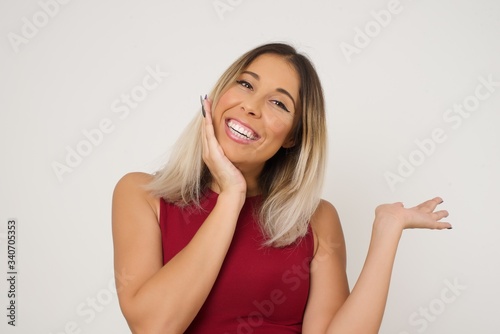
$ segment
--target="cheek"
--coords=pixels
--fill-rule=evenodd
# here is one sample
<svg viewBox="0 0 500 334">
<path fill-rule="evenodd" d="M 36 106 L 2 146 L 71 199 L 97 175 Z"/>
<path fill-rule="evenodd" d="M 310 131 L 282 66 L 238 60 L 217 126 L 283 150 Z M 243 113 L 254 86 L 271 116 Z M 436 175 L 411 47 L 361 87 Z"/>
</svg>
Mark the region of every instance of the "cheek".
<svg viewBox="0 0 500 334">
<path fill-rule="evenodd" d="M 221 95 L 217 104 L 217 106 L 222 106 L 228 103 L 229 99 L 229 96 L 227 92 L 222 95 Z"/>
<path fill-rule="evenodd" d="M 269 128 L 275 136 L 275 137 L 284 138 L 288 135 L 291 130 L 293 122 L 292 118 L 290 117 L 286 117 L 289 115 L 285 115 L 285 117 L 277 117 L 279 116 L 272 117 L 269 121 Z"/>
<path fill-rule="evenodd" d="M 212 109 L 212 113 L 214 121 L 214 123 L 218 123 L 217 121 L 222 119 L 223 113 L 228 109 L 229 109 L 232 104 L 232 100 L 231 96 L 232 95 L 227 92 L 220 96 L 220 97 L 214 109 Z"/>
<path fill-rule="evenodd" d="M 231 88 L 222 95 L 220 97 L 215 107 L 212 111 L 213 115 L 215 119 L 221 118 L 223 113 L 227 110 L 235 106 L 238 101 L 237 97 L 234 93 L 234 88 Z"/>
<path fill-rule="evenodd" d="M 230 87 L 225 93 L 220 96 L 218 103 L 218 105 L 224 106 L 231 105 L 238 101 L 239 98 L 240 100 L 239 92 L 237 88 L 238 87 Z"/>
</svg>

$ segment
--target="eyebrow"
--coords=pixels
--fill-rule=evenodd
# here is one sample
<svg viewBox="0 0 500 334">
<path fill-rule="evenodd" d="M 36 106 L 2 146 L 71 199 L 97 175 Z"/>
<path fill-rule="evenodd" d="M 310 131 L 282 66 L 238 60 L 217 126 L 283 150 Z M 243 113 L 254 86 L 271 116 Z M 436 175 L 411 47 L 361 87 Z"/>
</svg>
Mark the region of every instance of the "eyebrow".
<svg viewBox="0 0 500 334">
<path fill-rule="evenodd" d="M 278 88 L 275 90 L 286 95 L 292 100 L 294 107 L 295 109 L 296 107 L 295 101 L 294 99 L 290 93 L 286 90 L 282 88 Z M 253 72 L 249 71 L 242 71 L 242 73 L 248 74 L 253 77 L 257 80 L 260 80 L 260 76 L 257 74 Z"/>
</svg>

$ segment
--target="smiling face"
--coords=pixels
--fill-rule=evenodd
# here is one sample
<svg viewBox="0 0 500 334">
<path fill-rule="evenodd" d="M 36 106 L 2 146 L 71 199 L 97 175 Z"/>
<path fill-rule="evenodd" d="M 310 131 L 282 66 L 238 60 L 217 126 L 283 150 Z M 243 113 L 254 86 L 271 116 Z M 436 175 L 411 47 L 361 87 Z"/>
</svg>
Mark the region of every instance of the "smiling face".
<svg viewBox="0 0 500 334">
<path fill-rule="evenodd" d="M 213 119 L 215 134 L 226 156 L 243 172 L 255 172 L 260 173 L 265 162 L 270 158 L 282 147 L 290 147 L 295 144 L 290 136 L 297 110 L 296 105 L 299 101 L 299 77 L 293 66 L 280 56 L 272 54 L 263 54 L 255 59 L 237 78 L 235 82 L 229 84 L 227 90 L 220 98 L 213 112 Z"/>
</svg>

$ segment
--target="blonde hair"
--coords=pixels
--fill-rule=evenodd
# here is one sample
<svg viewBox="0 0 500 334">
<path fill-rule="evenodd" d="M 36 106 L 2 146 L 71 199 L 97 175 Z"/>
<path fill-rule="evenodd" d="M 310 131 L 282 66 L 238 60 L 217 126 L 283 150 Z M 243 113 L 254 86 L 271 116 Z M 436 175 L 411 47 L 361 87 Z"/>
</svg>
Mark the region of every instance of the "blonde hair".
<svg viewBox="0 0 500 334">
<path fill-rule="evenodd" d="M 264 44 L 247 52 L 234 62 L 221 76 L 210 94 L 214 110 L 220 97 L 246 68 L 261 54 L 273 54 L 281 56 L 293 66 L 300 78 L 299 98 L 293 135 L 295 145 L 290 148 L 280 148 L 277 153 L 266 162 L 258 181 L 262 195 L 262 204 L 258 212 L 259 221 L 262 231 L 266 238 L 265 246 L 283 247 L 291 244 L 308 233 L 309 222 L 319 203 L 323 182 L 326 157 L 326 125 L 323 93 L 319 78 L 311 62 L 304 55 L 300 54 L 290 45 L 280 43 Z M 211 175 L 202 158 L 202 148 L 200 136 L 203 117 L 198 113 L 178 139 L 167 164 L 155 174 L 149 188 L 154 194 L 180 206 L 193 205 L 199 206 L 200 198 L 210 185 Z"/>
</svg>

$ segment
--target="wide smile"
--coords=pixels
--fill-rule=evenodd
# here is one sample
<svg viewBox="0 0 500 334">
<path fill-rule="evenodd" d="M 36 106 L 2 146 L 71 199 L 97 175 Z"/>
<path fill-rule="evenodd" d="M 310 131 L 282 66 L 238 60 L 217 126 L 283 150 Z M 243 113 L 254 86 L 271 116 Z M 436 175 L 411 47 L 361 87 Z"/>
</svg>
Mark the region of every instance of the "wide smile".
<svg viewBox="0 0 500 334">
<path fill-rule="evenodd" d="M 254 130 L 240 122 L 234 119 L 227 119 L 225 123 L 226 123 L 226 132 L 230 138 L 238 142 L 243 143 L 248 143 L 252 142 L 257 141 L 260 137 Z"/>
</svg>

